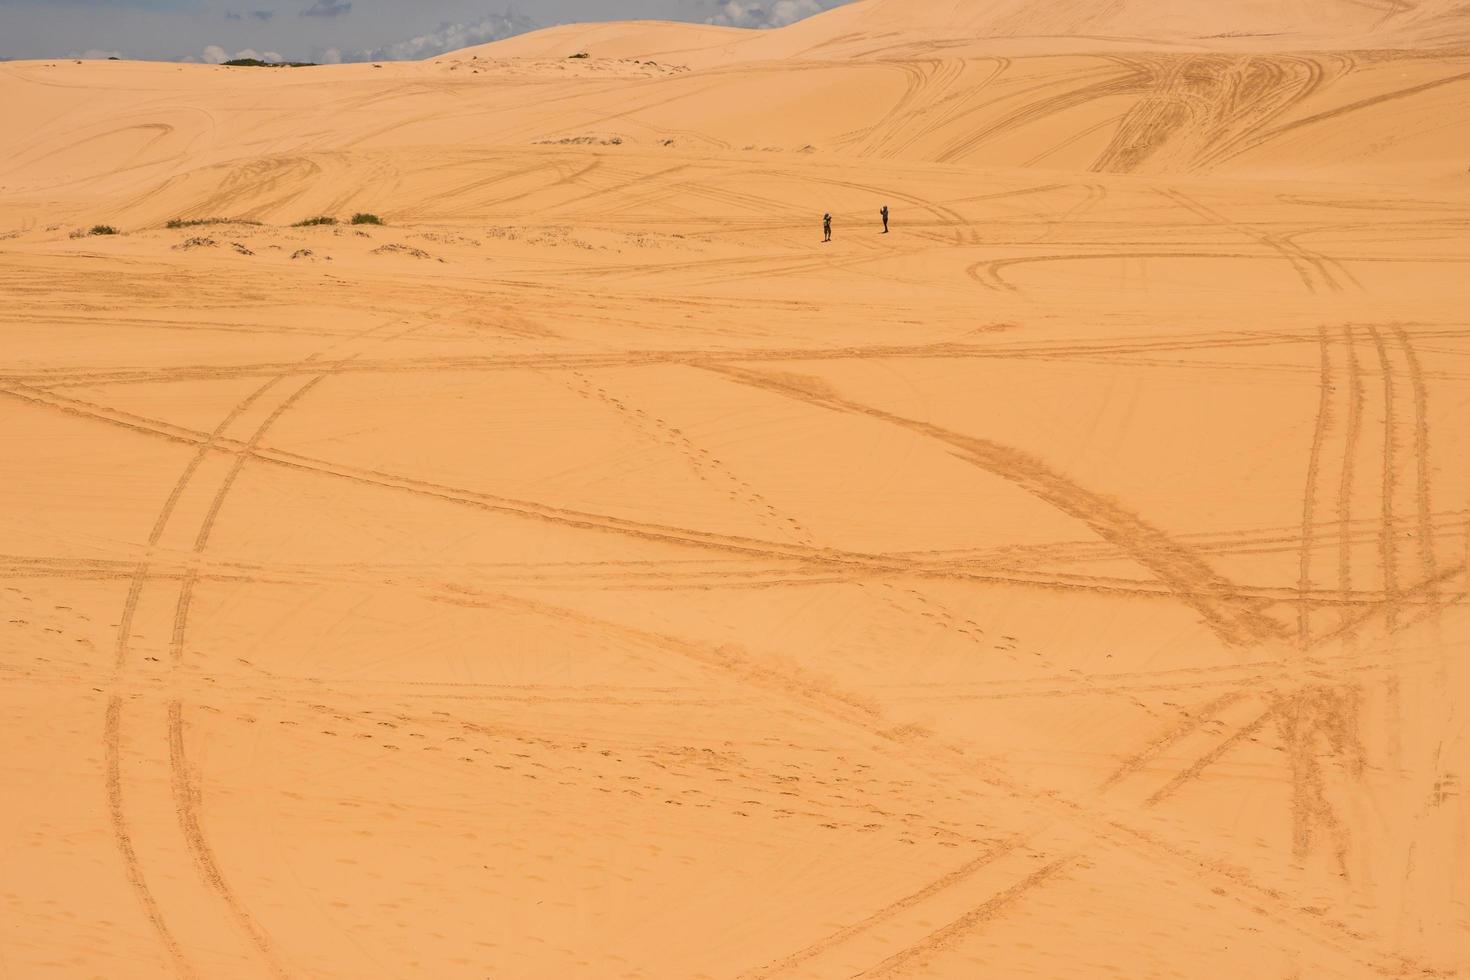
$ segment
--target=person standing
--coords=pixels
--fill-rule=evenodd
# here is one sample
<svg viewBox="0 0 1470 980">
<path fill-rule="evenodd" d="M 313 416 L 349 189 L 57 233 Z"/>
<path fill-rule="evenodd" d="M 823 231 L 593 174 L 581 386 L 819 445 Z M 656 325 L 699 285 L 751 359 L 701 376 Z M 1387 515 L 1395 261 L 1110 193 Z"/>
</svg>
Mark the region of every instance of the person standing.
<svg viewBox="0 0 1470 980">
<path fill-rule="evenodd" d="M 889 207 L 885 204 L 880 211 L 883 227 L 883 233 L 886 234 L 889 232 Z"/>
<path fill-rule="evenodd" d="M 828 213 L 824 213 L 823 220 L 824 243 L 832 241 L 832 216 Z"/>
</svg>

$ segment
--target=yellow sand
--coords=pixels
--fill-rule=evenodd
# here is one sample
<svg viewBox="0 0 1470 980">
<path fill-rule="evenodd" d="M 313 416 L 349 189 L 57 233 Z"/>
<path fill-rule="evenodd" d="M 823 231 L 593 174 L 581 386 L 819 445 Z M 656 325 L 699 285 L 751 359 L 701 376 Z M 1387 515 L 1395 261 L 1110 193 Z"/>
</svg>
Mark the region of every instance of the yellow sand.
<svg viewBox="0 0 1470 980">
<path fill-rule="evenodd" d="M 654 24 L 566 27 L 421 63 L 281 70 L 73 61 L 0 64 L 0 614 L 0 976 L 253 978 L 1470 977 L 1466 722 L 1470 537 L 1470 46 L 1456 3 L 1059 3 L 868 0 L 772 33 Z M 290 227 L 306 217 L 381 214 L 386 226 Z M 173 219 L 236 219 L 170 230 Z"/>
</svg>

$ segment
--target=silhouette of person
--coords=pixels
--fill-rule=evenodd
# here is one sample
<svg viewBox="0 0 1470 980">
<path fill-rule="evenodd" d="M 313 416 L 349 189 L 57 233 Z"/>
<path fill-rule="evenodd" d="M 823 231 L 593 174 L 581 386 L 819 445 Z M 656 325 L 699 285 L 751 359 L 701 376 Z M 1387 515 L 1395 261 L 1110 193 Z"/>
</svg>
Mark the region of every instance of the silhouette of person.
<svg viewBox="0 0 1470 980">
<path fill-rule="evenodd" d="M 824 213 L 823 219 L 824 243 L 832 241 L 832 216 L 828 213 Z"/>
<path fill-rule="evenodd" d="M 880 213 L 883 225 L 883 233 L 886 234 L 889 232 L 889 209 L 887 205 L 884 205 L 881 210 Z"/>
</svg>

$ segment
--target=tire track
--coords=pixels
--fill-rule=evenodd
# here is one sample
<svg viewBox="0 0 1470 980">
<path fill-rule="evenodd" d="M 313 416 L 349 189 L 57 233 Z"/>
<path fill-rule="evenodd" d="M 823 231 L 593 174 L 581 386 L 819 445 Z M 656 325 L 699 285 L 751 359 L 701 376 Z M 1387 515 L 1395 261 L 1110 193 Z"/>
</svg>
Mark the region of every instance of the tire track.
<svg viewBox="0 0 1470 980">
<path fill-rule="evenodd" d="M 182 750 L 182 702 L 176 700 L 169 705 L 169 747 L 171 788 L 184 839 L 204 882 L 224 900 L 274 974 L 286 976 L 267 937 L 234 894 L 222 874 L 199 824 L 197 786 Z M 127 673 L 131 633 L 145 585 L 153 578 L 154 550 L 159 545 L 185 493 L 206 458 L 234 443 L 226 437 L 230 428 L 265 395 L 285 379 L 286 374 L 271 378 L 236 404 L 210 434 L 192 441 L 197 447 L 160 510 L 151 529 L 144 560 L 136 565 L 120 619 L 114 653 L 114 685 Z M 151 890 L 131 838 L 122 783 L 121 726 L 125 700 L 120 692 L 109 699 L 104 726 L 105 779 L 110 821 L 130 881 L 150 921 L 182 976 L 194 976 L 194 971 Z M 176 668 L 181 658 L 183 630 L 196 572 L 189 570 L 181 580 L 172 639 L 171 669 Z M 218 494 L 195 543 L 206 539 L 223 499 Z M 248 456 L 238 454 L 227 481 L 231 485 Z M 382 323 L 356 334 L 346 342 L 363 339 L 388 326 Z M 287 406 L 324 376 L 318 376 L 285 400 Z M 278 407 L 270 418 L 272 422 L 285 410 Z"/>
<path fill-rule="evenodd" d="M 651 366 L 664 364 L 699 365 L 709 362 L 776 362 L 793 360 L 1061 358 L 1154 352 L 1192 352 L 1316 344 L 1319 338 L 1313 333 L 1216 332 L 1162 339 L 1153 335 L 1094 342 L 968 344 L 944 341 L 912 345 L 862 345 L 810 348 L 688 349 L 541 355 L 465 356 L 383 360 L 362 359 L 328 361 L 309 366 L 298 362 L 267 362 L 227 365 L 199 365 L 167 369 L 97 369 L 0 375 L 0 383 L 25 389 L 53 389 L 82 386 L 275 377 L 282 374 L 417 373 L 431 371 L 556 370 Z M 1254 253 L 1157 252 L 1153 253 L 1094 253 L 1019 257 L 981 262 L 970 268 L 973 279 L 987 263 L 1002 266 L 1027 262 L 1099 258 L 1262 258 Z M 1458 339 L 1461 332 L 1453 331 L 1446 339 Z M 0 387 L 0 394 L 21 395 Z"/>
<path fill-rule="evenodd" d="M 1352 521 L 1352 499 L 1358 443 L 1360 438 L 1365 407 L 1365 398 L 1361 369 L 1356 348 L 1356 336 L 1351 325 L 1342 328 L 1348 372 L 1348 409 L 1340 475 L 1337 491 L 1337 507 L 1339 527 L 1338 568 L 1338 585 L 1341 596 L 1351 595 L 1353 590 L 1353 562 L 1351 529 Z M 1351 618 L 1350 612 L 1345 608 L 1338 629 L 1346 629 Z"/>
<path fill-rule="evenodd" d="M 1021 256 L 981 261 L 967 268 L 967 275 L 972 279 L 992 289 L 1020 292 L 1018 287 L 1001 277 L 1001 270 L 1018 265 L 1057 261 L 1144 259 L 1262 259 L 1262 255 L 1247 252 L 1201 251 L 1138 251 L 1134 252 L 1103 252 Z"/>
<path fill-rule="evenodd" d="M 224 875 L 201 823 L 202 796 L 197 775 L 188 758 L 184 736 L 184 701 L 175 698 L 168 704 L 168 733 L 171 788 L 181 833 L 203 880 L 225 904 L 238 926 L 242 929 L 273 974 L 284 979 L 290 976 L 280 961 L 270 937 L 236 893 Z M 236 454 L 229 470 L 218 486 L 194 539 L 193 553 L 196 557 L 205 553 L 217 520 L 246 463 L 255 457 L 261 443 L 280 418 L 330 375 L 322 372 L 306 380 L 274 407 Z M 189 613 L 198 577 L 192 569 L 182 580 L 175 609 L 170 648 L 171 670 L 182 671 Z M 384 323 L 362 332 L 356 339 L 363 340 L 390 326 Z M 398 339 L 419 329 L 423 323 L 409 326 L 388 339 Z M 428 311 L 427 318 L 432 319 L 436 311 Z"/>
<path fill-rule="evenodd" d="M 1136 579 L 1068 574 L 1052 571 L 1044 564 L 1032 568 L 1009 561 L 994 564 L 981 559 L 926 562 L 897 552 L 849 553 L 872 563 L 841 567 L 810 557 L 769 558 L 764 566 L 727 569 L 699 567 L 696 559 L 620 563 L 566 563 L 566 569 L 548 573 L 539 566 L 497 566 L 497 573 L 485 572 L 479 577 L 499 581 L 554 583 L 564 586 L 611 588 L 621 583 L 636 591 L 759 588 L 800 585 L 853 584 L 897 578 L 992 584 L 1132 597 L 1170 597 L 1176 594 L 1155 579 Z M 180 582 L 192 574 L 198 581 L 245 585 L 389 583 L 404 570 L 389 566 L 334 568 L 256 563 L 176 561 L 154 563 L 147 580 Z M 0 578 L 26 579 L 45 578 L 81 581 L 131 580 L 136 566 L 135 562 L 0 555 Z M 1297 586 L 1235 585 L 1238 595 L 1262 605 L 1306 603 L 1315 609 L 1344 608 L 1349 612 L 1379 609 L 1386 598 L 1382 591 L 1358 591 L 1344 598 L 1334 590 L 1319 589 L 1303 596 Z M 1433 608 L 1445 600 L 1406 589 L 1399 604 Z M 1212 549 L 1203 553 L 1277 554 L 1281 549 L 1245 550 Z M 960 631 L 986 632 L 971 620 L 949 617 Z M 929 605 L 935 601 L 914 590 L 900 590 Z M 1116 561 L 1126 554 L 1097 554 L 1096 560 Z M 1442 584 L 1460 569 L 1457 565 L 1448 577 L 1443 570 L 1435 581 Z M 1077 560 L 1058 555 L 1053 561 Z"/>
<path fill-rule="evenodd" d="M 199 780 L 187 758 L 184 739 L 183 702 L 174 699 L 168 706 L 168 730 L 171 790 L 181 830 L 201 876 L 217 895 L 225 901 L 235 919 L 244 929 L 274 975 L 283 978 L 290 976 L 280 964 L 270 938 L 235 894 L 220 868 L 200 822 L 201 794 Z"/>
<path fill-rule="evenodd" d="M 1396 532 L 1395 501 L 1397 477 L 1397 444 L 1394 370 L 1382 335 L 1376 328 L 1370 327 L 1369 332 L 1374 344 L 1382 377 L 1384 408 L 1383 449 L 1381 476 L 1381 530 L 1379 542 L 1379 557 L 1386 596 L 1384 613 L 1388 629 L 1392 632 L 1398 628 L 1400 586 Z"/>
<path fill-rule="evenodd" d="M 800 686 L 793 688 L 780 678 L 770 678 L 756 668 L 755 680 L 764 677 L 766 683 L 775 683 L 778 688 L 785 690 L 816 706 L 824 706 L 851 719 L 855 717 L 852 713 L 853 705 L 838 694 Z M 1077 819 L 1093 819 L 1086 811 L 1078 811 L 1069 804 L 1047 798 L 1017 786 L 1001 774 L 993 774 L 989 778 L 999 781 L 998 785 L 1008 787 L 1008 791 L 1021 794 L 1033 802 L 1038 802 L 1053 809 L 1061 808 Z M 704 661 L 727 671 L 732 670 L 741 675 L 749 675 L 751 668 L 731 659 L 729 651 L 720 651 L 714 654 L 699 653 Z M 1151 852 L 1162 846 L 1166 848 L 1170 846 L 1154 840 L 1146 840 L 1128 827 L 1109 823 L 1116 833 L 1132 834 Z M 690 652 L 687 645 L 674 641 L 678 647 L 686 653 Z M 1240 885 L 1239 874 L 1226 876 Z M 973 762 L 960 767 L 968 771 Z M 1247 886 L 1254 888 L 1259 894 L 1260 886 Z"/>
<path fill-rule="evenodd" d="M 742 975 L 741 980 L 762 980 L 786 974 L 822 953 L 864 933 L 881 924 L 968 879 L 994 862 L 1005 853 L 1020 844 L 1022 840 L 1013 838 L 997 849 L 986 851 L 950 872 L 927 883 L 916 891 L 825 937 L 821 940 Z"/>
<path fill-rule="evenodd" d="M 889 976 L 906 965 L 953 946 L 964 937 L 1098 847 L 1107 844 L 1140 853 L 1140 846 L 1167 846 L 1147 832 L 1130 831 L 1119 837 L 1095 827 L 1091 836 L 1080 840 L 1064 836 L 1050 847 L 1045 838 L 1056 836 L 1051 825 L 1043 825 L 1027 834 L 1011 838 L 906 897 L 808 947 L 748 975 L 753 980 L 764 980 L 784 973 L 935 896 L 970 879 L 1002 859 L 1034 866 L 1019 878 L 918 940 L 905 946 L 856 976 Z M 1252 892 L 1256 899 L 1243 899 L 1252 911 L 1315 940 L 1333 952 L 1363 966 L 1385 973 L 1410 968 L 1407 959 L 1372 949 L 1357 951 L 1342 939 L 1367 940 L 1343 926 L 1323 932 L 1319 927 L 1332 924 L 1303 919 L 1277 890 L 1256 885 L 1240 870 L 1195 859 L 1187 859 L 1183 867 L 1206 879 L 1214 875 Z M 1274 704 L 1232 731 L 1139 804 L 1146 809 L 1157 805 L 1196 778 L 1232 748 L 1254 736 L 1278 710 Z M 1226 696 L 1199 710 L 1196 717 L 1208 722 L 1210 713 L 1238 703 Z M 1197 729 L 1197 725 L 1173 734 L 1170 745 Z M 1109 819 L 1109 827 L 1122 829 L 1125 825 Z M 1170 852 L 1175 860 L 1183 856 Z"/>
<path fill-rule="evenodd" d="M 564 527 L 615 534 L 731 555 L 804 560 L 834 568 L 894 572 L 913 569 L 913 561 L 868 553 L 799 545 L 645 522 L 558 507 L 429 482 L 382 471 L 350 467 L 283 450 L 260 448 L 249 454 L 254 458 L 293 470 L 426 497 L 483 510 L 552 523 Z M 22 394 L 22 399 L 56 408 L 77 417 L 101 421 L 144 435 L 197 446 L 204 436 L 192 430 L 70 399 L 60 400 L 52 396 Z M 246 451 L 242 443 L 223 439 L 214 450 L 238 454 Z"/>
<path fill-rule="evenodd" d="M 1249 598 L 1213 572 L 1198 557 L 1109 500 L 1079 488 L 1024 453 L 895 416 L 847 403 L 818 402 L 824 407 L 859 412 L 911 428 L 965 450 L 973 462 L 996 473 L 1089 524 L 1106 539 L 1155 572 L 1173 593 L 1202 613 L 1208 626 L 1234 644 L 1278 636 L 1281 625 L 1255 611 Z M 384 472 L 340 466 L 286 451 L 257 449 L 249 455 L 287 467 L 414 493 L 580 529 L 595 530 L 732 553 L 777 558 L 801 558 L 837 566 L 896 571 L 914 568 L 912 562 L 881 555 L 827 548 L 814 549 L 798 545 L 661 525 L 578 511 L 435 484 Z M 783 386 L 760 375 L 749 375 L 757 385 L 792 394 Z M 710 368 L 738 379 L 749 374 L 731 369 Z M 237 444 L 231 451 L 246 451 Z"/>
<path fill-rule="evenodd" d="M 176 812 L 185 842 L 203 878 L 223 902 L 273 972 L 280 977 L 289 976 L 279 960 L 270 937 L 255 919 L 223 874 L 213 848 L 203 830 L 200 811 L 202 799 L 198 778 L 187 756 L 184 735 L 184 701 L 176 698 L 168 704 L 168 734 L 170 750 L 170 778 Z M 238 454 L 225 478 L 221 481 L 195 538 L 193 553 L 198 556 L 205 551 L 224 504 L 251 454 Z M 170 654 L 172 669 L 183 669 L 188 618 L 197 579 L 195 572 L 189 571 L 181 582 L 174 616 Z M 279 403 L 253 433 L 247 445 L 252 452 L 278 420 L 327 376 L 319 375 L 307 381 Z"/>
<path fill-rule="evenodd" d="M 1196 215 L 1204 218 L 1212 225 L 1239 233 L 1275 251 L 1288 262 L 1309 291 L 1314 293 L 1319 290 L 1313 272 L 1317 275 L 1328 289 L 1336 291 L 1341 288 L 1326 269 L 1324 260 L 1307 254 L 1301 247 L 1249 225 L 1236 222 L 1176 190 L 1156 190 L 1160 195 Z"/>
<path fill-rule="evenodd" d="M 1470 72 L 1464 72 L 1412 86 L 1362 99 L 1286 123 L 1261 133 L 1242 143 L 1220 158 L 1218 162 L 1224 162 L 1297 130 L 1364 109 L 1417 95 L 1448 85 L 1470 80 Z"/>
<path fill-rule="evenodd" d="M 934 950 L 942 948 L 1061 869 L 1082 852 L 1078 851 L 1046 866 L 926 937 L 923 941 L 899 951 L 861 975 L 882 976 Z M 1331 423 L 1331 362 L 1326 328 L 1319 332 L 1321 356 L 1318 420 L 1313 442 L 1303 520 L 1302 591 L 1310 587 L 1310 536 L 1317 523 L 1313 514 L 1323 444 Z M 1153 807 L 1199 776 L 1237 745 L 1259 732 L 1280 711 L 1282 704 L 1296 704 L 1276 698 L 1254 717 L 1148 797 L 1143 806 Z M 970 863 L 910 897 L 846 929 L 827 940 L 775 964 L 778 969 L 761 971 L 760 977 L 785 970 L 926 898 L 936 889 L 947 887 L 957 879 L 968 878 L 991 860 L 989 855 Z M 1242 701 L 1248 695 L 1239 689 L 1220 696 L 1128 762 L 1103 785 L 1110 788 L 1188 734 L 1193 733 L 1215 711 Z M 1303 613 L 1299 636 L 1303 647 L 1310 645 L 1310 630 Z M 1299 802 L 1302 798 L 1302 778 L 1297 778 Z M 830 401 L 827 395 L 804 400 Z"/>
<path fill-rule="evenodd" d="M 122 781 L 121 731 L 124 700 L 121 694 L 113 694 L 107 705 L 103 733 L 105 782 L 111 828 L 133 890 L 180 975 L 190 977 L 195 974 L 180 944 L 165 920 L 161 907 L 152 892 L 134 846 L 126 814 Z M 149 553 L 133 570 L 129 589 L 120 618 L 114 649 L 114 683 L 126 673 L 133 624 L 144 587 L 153 572 L 152 549 L 157 547 L 186 489 L 201 465 L 232 424 L 277 382 L 272 379 L 239 402 L 199 447 L 179 477 L 156 518 L 147 542 Z"/>
<path fill-rule="evenodd" d="M 1089 70 L 1086 75 L 1100 80 L 1025 103 L 994 120 L 953 140 L 932 156 L 933 162 L 941 164 L 955 163 L 972 153 L 992 138 L 1068 110 L 1111 97 L 1137 94 L 1153 81 L 1152 70 L 1128 67 L 1115 66 Z M 1006 97 L 1012 99 L 1053 88 L 1066 82 L 1051 80 Z M 990 102 L 976 108 L 989 108 Z M 965 114 L 955 117 L 956 123 Z"/>
<path fill-rule="evenodd" d="M 1408 368 L 1414 407 L 1414 435 L 1416 466 L 1416 503 L 1418 522 L 1418 544 L 1424 582 L 1436 582 L 1438 575 L 1432 496 L 1428 391 L 1419 357 L 1409 335 L 1403 326 L 1395 324 L 1391 328 L 1403 351 Z"/>
<path fill-rule="evenodd" d="M 907 964 L 950 946 L 962 936 L 995 917 L 1006 908 L 1062 871 L 1081 855 L 1071 854 L 1052 861 L 993 897 L 932 933 L 918 944 L 896 952 L 874 966 L 859 973 L 857 977 L 872 978 L 892 976 Z"/>
<path fill-rule="evenodd" d="M 1237 690 L 1224 693 L 1191 710 L 1170 729 L 1152 740 L 1139 751 L 1122 763 L 1098 788 L 1103 792 L 1108 791 L 1152 762 L 1185 737 L 1192 734 L 1217 713 L 1243 700 L 1248 692 Z"/>
<path fill-rule="evenodd" d="M 1150 570 L 1187 604 L 1194 608 L 1224 642 L 1244 646 L 1281 635 L 1282 626 L 1244 602 L 1231 584 L 1184 546 L 1111 500 L 1075 484 L 1039 460 L 1016 449 L 955 433 L 933 424 L 910 419 L 826 393 L 808 390 L 769 376 L 730 367 L 707 368 L 740 382 L 830 410 L 862 415 L 918 433 L 960 450 L 961 458 L 1001 478 L 1081 522 Z"/>
<path fill-rule="evenodd" d="M 871 749 L 913 765 L 937 765 L 947 779 L 979 779 L 983 784 L 1014 799 L 1050 812 L 1054 817 L 1088 835 L 1088 844 L 1062 856 L 1064 862 L 1081 855 L 1095 841 L 1104 841 L 1132 850 L 1148 859 L 1165 858 L 1201 877 L 1234 886 L 1235 899 L 1251 909 L 1322 943 L 1359 963 L 1379 967 L 1386 959 L 1362 935 L 1300 913 L 1284 895 L 1251 879 L 1243 870 L 1209 863 L 1180 847 L 1130 825 L 1113 816 L 1025 785 L 992 765 L 964 755 L 958 750 L 926 738 L 908 739 L 888 728 L 879 712 L 842 691 L 807 679 L 801 674 L 751 662 L 742 652 L 727 645 L 716 647 L 620 623 L 544 601 L 501 594 L 463 600 L 472 604 L 504 603 L 632 639 L 709 668 L 738 682 L 779 696 L 841 728 L 860 731 Z M 993 849 L 997 858 L 1026 843 L 1027 838 L 1016 838 Z M 926 895 L 943 891 L 943 887 L 925 888 Z M 978 870 L 988 862 L 970 862 Z M 1408 962 L 1396 957 L 1395 965 Z"/>
<path fill-rule="evenodd" d="M 1012 65 L 1012 59 L 1005 57 L 983 58 L 983 62 L 994 62 L 989 74 L 976 84 L 972 84 L 962 95 L 936 99 L 915 114 L 915 126 L 905 135 L 901 127 L 895 126 L 890 134 L 884 137 L 874 149 L 885 159 L 895 159 L 920 140 L 937 133 L 956 119 L 970 113 L 969 104 L 985 95 L 991 84 L 1001 77 Z M 963 61 L 952 75 L 941 82 L 942 91 L 947 91 L 960 80 L 973 62 Z M 927 122 L 922 118 L 932 112 L 939 117 Z M 946 101 L 955 101 L 955 105 L 945 109 Z"/>
<path fill-rule="evenodd" d="M 1332 426 L 1332 367 L 1328 332 L 1325 326 L 1320 329 L 1320 366 L 1318 410 L 1309 456 L 1302 508 L 1302 523 L 1298 586 L 1302 596 L 1298 609 L 1298 643 L 1304 648 L 1310 644 L 1311 628 L 1310 619 L 1311 609 L 1305 598 L 1312 587 L 1311 566 L 1316 525 L 1317 492 L 1323 448 Z"/>
<path fill-rule="evenodd" d="M 1339 627 L 1328 633 L 1314 636 L 1313 649 L 1334 641 L 1354 642 L 1358 629 L 1379 618 L 1386 618 L 1390 610 L 1399 611 L 1412 602 L 1422 608 L 1413 618 L 1401 623 L 1396 622 L 1390 633 L 1412 626 L 1442 610 L 1444 598 L 1440 593 L 1441 588 L 1466 572 L 1466 564 L 1458 564 L 1447 568 L 1441 568 L 1435 578 L 1398 591 L 1391 599 L 1387 596 L 1369 605 L 1366 611 L 1354 613 L 1350 610 L 1344 611 L 1344 620 Z M 1463 602 L 1467 595 L 1456 596 L 1454 601 Z"/>
<path fill-rule="evenodd" d="M 890 955 L 876 965 L 855 975 L 861 977 L 890 977 L 904 967 L 931 955 L 954 947 L 964 936 L 994 919 L 1007 909 L 1098 847 L 1104 841 L 1099 838 L 1051 849 L 1062 851 L 1059 857 L 1048 857 L 1048 848 L 1035 840 L 1046 833 L 1045 829 L 1019 841 L 1008 842 L 1002 849 L 1008 851 L 1021 844 L 1031 844 L 1036 854 L 1032 859 L 1039 867 L 919 940 Z M 1212 749 L 1178 774 L 1143 803 L 1143 807 L 1150 807 L 1162 801 L 1198 775 L 1236 745 L 1253 736 L 1270 716 L 1269 712 L 1246 724 L 1222 740 Z M 1283 916 L 1255 906 L 1254 911 L 1284 924 L 1289 924 Z M 1336 943 L 1328 941 L 1324 943 L 1338 953 L 1352 957 L 1352 953 Z M 972 874 L 971 865 L 966 865 L 961 871 Z"/>
<path fill-rule="evenodd" d="M 777 510 L 758 490 L 672 425 L 630 404 L 580 372 L 573 371 L 574 382 L 564 386 L 583 397 L 609 406 L 630 422 L 637 431 L 681 455 L 699 480 L 708 482 L 707 471 L 717 474 L 736 489 L 730 496 L 742 500 L 751 514 L 774 529 L 777 535 L 790 535 L 798 544 L 814 549 L 819 546 L 811 529 L 788 513 Z M 875 585 L 864 577 L 843 578 L 902 617 L 907 617 L 917 610 L 919 616 L 965 639 L 978 648 L 983 648 L 985 630 L 971 619 L 956 614 L 945 603 L 929 598 L 916 589 L 899 587 L 888 581 L 878 581 Z M 1043 666 L 1059 672 L 1062 668 L 1056 662 L 1036 654 Z M 1135 705 L 1150 715 L 1157 715 L 1148 705 L 1133 699 Z"/>
<path fill-rule="evenodd" d="M 106 797 L 112 836 L 122 858 L 129 883 L 149 922 L 165 949 L 177 975 L 190 980 L 197 975 L 167 921 L 160 905 L 149 886 L 133 842 L 125 811 L 121 774 L 121 737 L 123 697 L 115 693 L 108 701 L 104 722 L 104 760 Z"/>
<path fill-rule="evenodd" d="M 1215 747 L 1178 773 L 1144 802 L 1144 807 L 1152 807 L 1162 802 L 1186 784 L 1202 776 L 1205 771 L 1237 745 L 1251 737 L 1269 721 L 1277 710 L 1274 705 L 1218 743 Z"/>
</svg>

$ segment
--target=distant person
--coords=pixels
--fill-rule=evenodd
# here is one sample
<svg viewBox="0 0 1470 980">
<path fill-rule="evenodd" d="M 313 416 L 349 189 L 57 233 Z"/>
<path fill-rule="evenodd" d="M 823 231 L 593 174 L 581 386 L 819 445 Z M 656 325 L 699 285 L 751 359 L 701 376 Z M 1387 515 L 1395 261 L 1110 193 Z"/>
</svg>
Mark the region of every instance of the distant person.
<svg viewBox="0 0 1470 980">
<path fill-rule="evenodd" d="M 832 241 L 832 216 L 828 213 L 824 213 L 823 219 L 824 243 Z"/>
<path fill-rule="evenodd" d="M 883 227 L 883 233 L 886 234 L 889 232 L 889 209 L 887 205 L 884 205 L 880 211 Z"/>
</svg>

